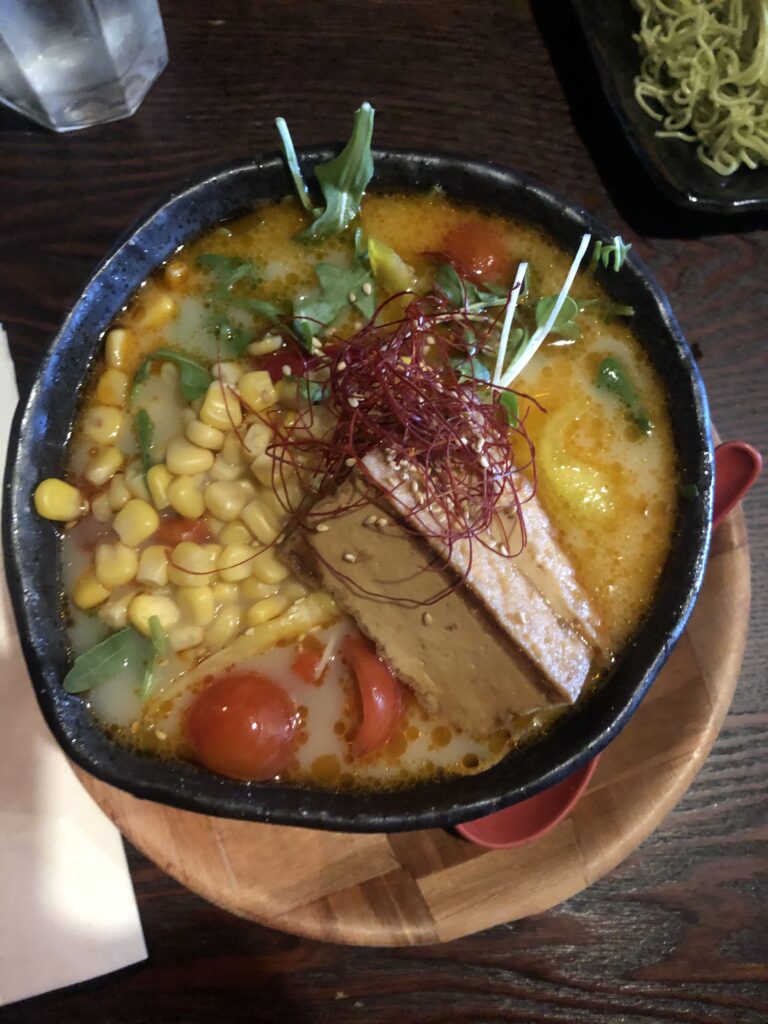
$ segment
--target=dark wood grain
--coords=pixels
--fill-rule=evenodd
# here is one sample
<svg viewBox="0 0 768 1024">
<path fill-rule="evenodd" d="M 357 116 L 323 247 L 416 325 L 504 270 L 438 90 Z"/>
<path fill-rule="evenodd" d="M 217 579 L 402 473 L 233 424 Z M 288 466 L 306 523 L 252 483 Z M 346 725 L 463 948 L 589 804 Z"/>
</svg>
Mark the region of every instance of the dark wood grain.
<svg viewBox="0 0 768 1024">
<path fill-rule="evenodd" d="M 768 235 L 765 222 L 691 218 L 670 208 L 645 180 L 602 98 L 566 0 L 520 1 L 290 0 L 269 4 L 229 0 L 165 1 L 163 7 L 171 55 L 170 65 L 133 119 L 69 136 L 51 136 L 7 112 L 0 113 L 0 319 L 8 329 L 23 388 L 29 385 L 38 358 L 97 260 L 150 201 L 183 178 L 219 161 L 276 148 L 272 117 L 282 112 L 303 144 L 343 137 L 361 98 L 375 103 L 379 144 L 456 150 L 525 170 L 587 208 L 634 242 L 666 288 L 689 340 L 699 346 L 715 421 L 724 437 L 744 437 L 768 451 L 765 374 L 768 337 Z M 739 687 L 724 729 L 695 785 L 659 830 L 614 873 L 553 912 L 445 945 L 411 950 L 346 949 L 299 940 L 234 918 L 189 894 L 132 850 L 129 857 L 150 953 L 148 964 L 0 1011 L 3 1021 L 138 1024 L 160 1021 L 414 1022 L 595 1022 L 631 1024 L 668 1021 L 756 1024 L 768 1020 L 768 931 L 766 750 L 768 637 L 768 505 L 764 481 L 746 502 L 754 577 L 752 625 Z"/>
</svg>

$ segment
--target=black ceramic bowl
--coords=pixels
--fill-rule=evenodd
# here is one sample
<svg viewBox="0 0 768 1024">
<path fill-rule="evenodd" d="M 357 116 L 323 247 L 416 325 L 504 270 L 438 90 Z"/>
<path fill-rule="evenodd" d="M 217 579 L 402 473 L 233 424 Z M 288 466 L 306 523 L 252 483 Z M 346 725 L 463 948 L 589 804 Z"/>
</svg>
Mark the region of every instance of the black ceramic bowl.
<svg viewBox="0 0 768 1024">
<path fill-rule="evenodd" d="M 85 701 L 64 691 L 60 683 L 70 661 L 61 617 L 59 531 L 33 512 L 32 495 L 39 480 L 60 474 L 81 390 L 106 328 L 149 273 L 181 245 L 218 222 L 248 211 L 256 202 L 289 194 L 290 181 L 281 159 L 275 156 L 219 169 L 181 189 L 155 207 L 97 269 L 46 355 L 27 401 L 20 407 L 13 426 L 5 489 L 4 541 L 8 581 L 30 674 L 45 718 L 67 755 L 92 774 L 135 795 L 213 815 L 351 831 L 392 831 L 446 825 L 480 816 L 525 798 L 552 784 L 592 757 L 626 724 L 682 632 L 701 583 L 709 543 L 713 484 L 713 457 L 706 398 L 695 363 L 666 300 L 641 261 L 631 254 L 621 273 L 606 276 L 605 283 L 615 301 L 635 306 L 634 326 L 669 393 L 672 423 L 684 481 L 698 485 L 697 499 L 681 501 L 675 537 L 652 610 L 599 689 L 546 736 L 479 775 L 423 784 L 389 792 L 355 793 L 303 788 L 273 782 L 243 783 L 219 777 L 185 763 L 168 763 L 138 754 L 113 743 L 91 717 Z M 380 190 L 425 189 L 437 183 L 452 197 L 533 222 L 572 252 L 586 229 L 605 239 L 613 233 L 531 181 L 504 169 L 455 157 L 378 150 L 373 188 Z M 305 171 L 330 157 L 334 150 L 320 149 L 303 154 Z"/>
</svg>

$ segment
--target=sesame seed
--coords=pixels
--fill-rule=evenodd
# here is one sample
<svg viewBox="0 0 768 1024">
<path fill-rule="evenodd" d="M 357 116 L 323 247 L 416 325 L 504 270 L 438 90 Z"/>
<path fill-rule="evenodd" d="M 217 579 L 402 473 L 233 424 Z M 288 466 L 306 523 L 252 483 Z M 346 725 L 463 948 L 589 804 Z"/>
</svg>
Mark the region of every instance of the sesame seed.
<svg viewBox="0 0 768 1024">
<path fill-rule="evenodd" d="M 507 545 L 506 544 L 502 544 L 500 550 L 502 555 L 507 556 L 509 556 L 509 549 Z"/>
<path fill-rule="evenodd" d="M 348 400 L 348 405 L 354 409 L 358 407 L 359 403 L 359 399 L 351 396 Z"/>
<path fill-rule="evenodd" d="M 349 302 L 353 304 L 357 301 L 357 297 L 355 292 L 350 292 L 348 296 L 348 298 Z"/>
<path fill-rule="evenodd" d="M 328 532 L 330 528 L 329 524 L 323 523 L 319 523 L 315 528 L 316 532 L 321 533 Z"/>
<path fill-rule="evenodd" d="M 372 285 L 368 282 L 364 282 L 362 286 L 362 290 L 365 295 L 370 296 L 373 290 Z"/>
<path fill-rule="evenodd" d="M 376 523 L 377 527 L 382 528 L 387 526 L 389 521 L 384 517 L 380 517 L 376 519 Z"/>
<path fill-rule="evenodd" d="M 481 466 L 485 469 L 489 469 L 489 461 L 485 455 L 481 455 L 479 460 Z"/>
<path fill-rule="evenodd" d="M 427 611 L 425 611 L 422 616 L 422 621 L 425 626 L 431 625 L 433 619 L 431 614 Z"/>
<path fill-rule="evenodd" d="M 167 735 L 164 731 L 160 730 L 155 730 L 155 735 L 159 741 L 163 741 L 167 739 Z"/>
<path fill-rule="evenodd" d="M 426 344 L 431 346 L 435 344 L 436 342 L 434 335 L 430 334 L 426 336 Z"/>
<path fill-rule="evenodd" d="M 347 368 L 347 363 L 342 360 L 337 363 L 337 368 L 336 366 L 337 371 L 341 372 Z"/>
<path fill-rule="evenodd" d="M 291 369 L 289 365 L 285 363 L 282 367 L 282 372 L 284 376 L 290 376 L 291 374 Z"/>
<path fill-rule="evenodd" d="M 370 514 L 364 519 L 363 525 L 370 527 L 377 525 L 377 516 L 374 514 Z"/>
<path fill-rule="evenodd" d="M 353 467 L 357 464 L 357 460 L 354 458 L 350 457 L 345 460 L 345 465 L 348 467 Z"/>
<path fill-rule="evenodd" d="M 357 556 L 352 552 L 344 552 L 342 556 L 343 560 L 348 563 L 355 563 L 357 560 Z"/>
</svg>

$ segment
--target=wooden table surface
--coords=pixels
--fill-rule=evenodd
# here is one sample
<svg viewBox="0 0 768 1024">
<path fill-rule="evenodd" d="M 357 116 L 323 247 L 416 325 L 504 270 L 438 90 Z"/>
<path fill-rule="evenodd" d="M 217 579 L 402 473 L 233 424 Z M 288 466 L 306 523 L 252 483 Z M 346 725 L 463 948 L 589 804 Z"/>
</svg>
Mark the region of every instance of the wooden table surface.
<svg viewBox="0 0 768 1024">
<path fill-rule="evenodd" d="M 459 151 L 525 171 L 585 207 L 633 243 L 666 288 L 684 330 L 699 352 L 715 420 L 723 437 L 748 439 L 768 452 L 765 351 L 768 333 L 768 221 L 694 218 L 672 208 L 643 176 L 600 92 L 567 0 L 452 0 L 285 0 L 281 3 L 161 0 L 170 49 L 170 64 L 133 119 L 67 136 L 48 134 L 6 111 L 0 112 L 0 320 L 8 330 L 23 390 L 29 384 L 39 358 L 96 262 L 147 204 L 183 178 L 219 161 L 275 149 L 274 115 L 286 116 L 300 145 L 346 137 L 353 109 L 366 97 L 377 107 L 376 143 Z M 768 930 L 766 753 L 768 634 L 766 482 L 746 502 L 754 571 L 752 624 L 739 689 L 724 729 L 699 779 L 661 828 L 613 874 L 550 913 L 442 946 L 398 950 L 348 949 L 304 941 L 241 921 L 191 895 L 132 849 L 128 853 L 149 951 L 147 964 L 0 1011 L 3 1022 L 132 1023 L 265 1021 L 332 1022 L 606 1022 L 684 1021 L 741 1024 L 768 1020 Z"/>
</svg>

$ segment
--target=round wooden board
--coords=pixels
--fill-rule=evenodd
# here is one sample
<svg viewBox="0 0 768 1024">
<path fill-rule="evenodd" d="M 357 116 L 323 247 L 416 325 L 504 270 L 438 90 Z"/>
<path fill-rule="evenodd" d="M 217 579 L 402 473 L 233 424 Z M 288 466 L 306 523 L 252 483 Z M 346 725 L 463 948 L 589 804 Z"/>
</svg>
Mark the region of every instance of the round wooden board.
<svg viewBox="0 0 768 1024">
<path fill-rule="evenodd" d="M 692 783 L 719 732 L 737 682 L 745 640 L 750 598 L 749 557 L 743 514 L 737 509 L 716 532 L 703 588 L 686 632 L 630 723 L 604 753 L 589 788 L 568 818 L 549 834 L 524 848 L 487 852 L 441 830 L 388 834 L 354 835 L 218 819 L 139 800 L 78 770 L 81 780 L 96 801 L 136 847 L 185 886 L 223 908 L 264 925 L 319 940 L 366 945 L 409 945 L 445 941 L 544 911 L 574 895 L 617 866 L 656 828 Z"/>
</svg>

